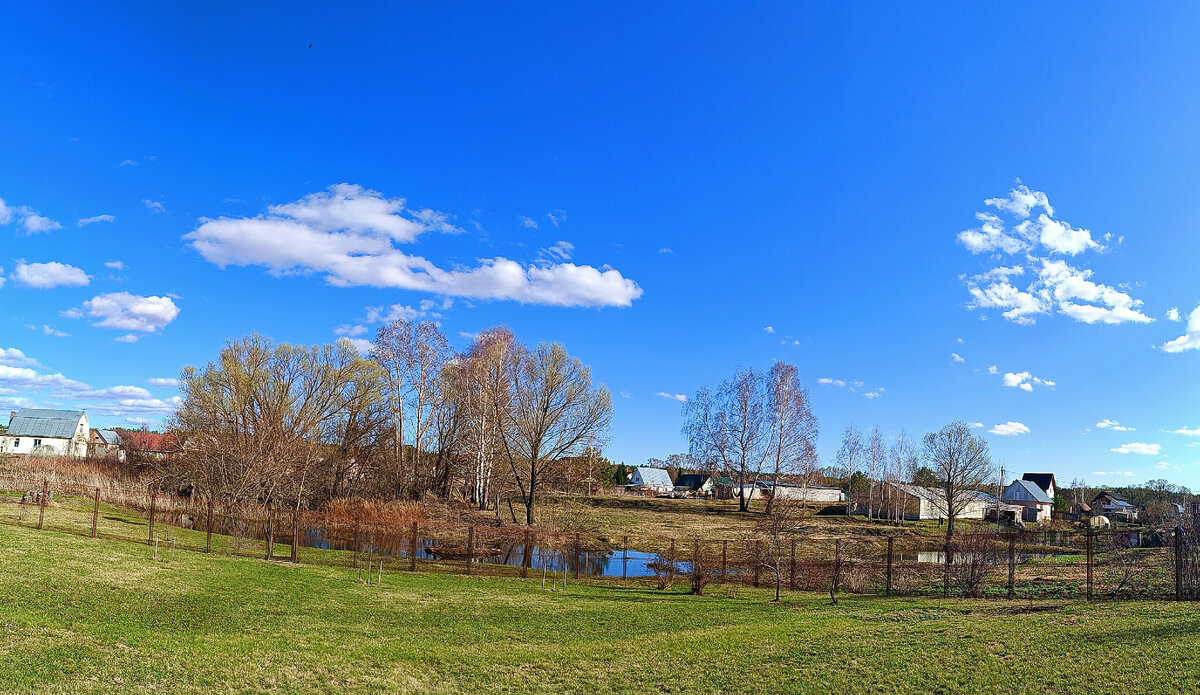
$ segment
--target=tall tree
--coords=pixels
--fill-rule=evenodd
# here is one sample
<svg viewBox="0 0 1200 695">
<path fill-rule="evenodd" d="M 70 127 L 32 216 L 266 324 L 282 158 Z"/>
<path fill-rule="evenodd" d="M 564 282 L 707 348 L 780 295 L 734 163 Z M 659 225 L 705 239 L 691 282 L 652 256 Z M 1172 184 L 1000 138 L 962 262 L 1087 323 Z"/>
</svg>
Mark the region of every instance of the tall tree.
<svg viewBox="0 0 1200 695">
<path fill-rule="evenodd" d="M 597 444 L 606 434 L 612 415 L 611 397 L 606 388 L 592 386 L 590 370 L 577 359 L 570 356 L 560 344 L 542 343 L 533 351 L 520 351 L 513 374 L 511 403 L 506 412 L 501 409 L 503 404 L 497 401 L 494 405 L 502 422 L 501 443 L 526 509 L 526 524 L 535 523 L 535 504 L 542 476 L 550 465 L 562 458 L 580 454 L 585 447 Z"/>
<path fill-rule="evenodd" d="M 928 433 L 924 438 L 922 455 L 937 479 L 941 505 L 947 516 L 946 538 L 948 542 L 952 539 L 956 520 L 976 497 L 975 493 L 985 485 L 994 470 L 986 439 L 973 435 L 968 425 L 959 420 L 945 425 L 940 431 Z"/>
<path fill-rule="evenodd" d="M 864 456 L 865 446 L 861 430 L 851 423 L 844 428 L 840 447 L 836 455 L 835 462 L 846 482 L 847 486 L 846 515 L 850 517 L 854 490 L 852 483 L 855 473 L 859 472 Z"/>
<path fill-rule="evenodd" d="M 787 472 L 810 471 L 816 464 L 816 450 L 815 445 L 819 430 L 817 419 L 811 411 L 809 395 L 800 382 L 797 367 L 784 362 L 776 362 L 767 374 L 767 406 L 770 430 L 769 453 L 773 467 L 771 497 L 768 503 L 768 512 L 775 503 L 777 486 L 781 475 Z M 806 507 L 808 482 L 806 478 L 803 489 L 805 496 L 800 503 Z"/>
<path fill-rule="evenodd" d="M 865 450 L 866 473 L 868 486 L 867 509 L 867 520 L 871 521 L 874 517 L 874 505 L 875 491 L 880 474 L 886 464 L 887 450 L 881 431 L 876 425 L 869 432 Z"/>
<path fill-rule="evenodd" d="M 753 369 L 736 370 L 731 379 L 723 380 L 715 393 L 704 387 L 698 390 L 695 397 L 684 403 L 684 434 L 689 438 L 691 455 L 698 459 L 715 461 L 732 477 L 736 477 L 739 488 L 739 510 L 748 511 L 749 496 L 746 492 L 747 484 L 752 492 L 756 487 L 763 463 L 769 451 L 770 431 L 767 416 L 767 400 L 762 376 Z"/>
<path fill-rule="evenodd" d="M 904 499 L 895 484 L 903 480 L 912 480 L 919 463 L 915 446 L 904 430 L 900 430 L 889 452 L 889 482 L 894 483 L 888 487 L 890 492 L 889 498 L 892 520 L 897 521 L 902 521 Z"/>
</svg>

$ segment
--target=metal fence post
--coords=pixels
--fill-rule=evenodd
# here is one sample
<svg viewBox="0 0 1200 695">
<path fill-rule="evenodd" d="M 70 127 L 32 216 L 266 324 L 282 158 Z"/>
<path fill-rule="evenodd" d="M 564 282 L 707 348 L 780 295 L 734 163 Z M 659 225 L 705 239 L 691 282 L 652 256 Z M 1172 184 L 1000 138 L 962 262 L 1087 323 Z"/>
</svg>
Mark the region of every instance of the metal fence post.
<svg viewBox="0 0 1200 695">
<path fill-rule="evenodd" d="M 1183 577 L 1186 559 L 1183 552 L 1183 529 L 1178 527 L 1174 530 L 1175 570 L 1175 598 L 1177 601 L 1182 600 L 1184 595 L 1183 588 Z"/>
<path fill-rule="evenodd" d="M 722 541 L 721 568 L 721 579 L 722 583 L 727 582 L 728 576 L 727 558 L 728 544 L 728 540 L 726 539 Z"/>
<path fill-rule="evenodd" d="M 300 543 L 300 519 L 301 513 L 299 507 L 295 507 L 293 515 L 293 529 L 292 540 L 291 563 L 298 563 L 298 550 Z"/>
<path fill-rule="evenodd" d="M 793 538 L 790 545 L 789 579 L 789 590 L 794 591 L 796 590 L 796 550 L 797 540 Z"/>
<path fill-rule="evenodd" d="M 361 539 L 360 536 L 360 520 L 356 515 L 354 526 L 354 542 L 353 565 L 354 570 L 359 568 L 359 559 Z"/>
<path fill-rule="evenodd" d="M 214 513 L 214 500 L 210 497 L 207 504 L 206 542 L 206 553 L 211 553 L 212 549 L 213 517 Z"/>
<path fill-rule="evenodd" d="M 1008 570 L 1007 593 L 1009 599 L 1015 598 L 1015 569 L 1016 565 L 1015 546 L 1015 534 L 1009 534 L 1008 551 Z"/>
<path fill-rule="evenodd" d="M 893 572 L 893 560 L 894 538 L 889 535 L 887 545 L 886 583 L 885 595 L 890 597 L 892 594 Z"/>
<path fill-rule="evenodd" d="M 414 521 L 411 525 L 410 538 L 410 558 L 409 567 L 410 571 L 415 571 L 416 567 L 418 539 L 418 522 Z"/>
<path fill-rule="evenodd" d="M 1086 600 L 1091 601 L 1093 597 L 1093 550 L 1094 544 L 1092 531 L 1089 529 L 1086 534 Z"/>
<path fill-rule="evenodd" d="M 467 575 L 471 575 L 471 570 L 474 540 L 474 526 L 469 524 L 468 530 L 465 559 L 465 572 Z"/>
<path fill-rule="evenodd" d="M 46 504 L 47 504 L 48 492 L 48 481 L 45 477 L 43 480 L 43 487 L 39 502 L 39 519 L 37 527 L 39 530 L 43 528 Z"/>
<path fill-rule="evenodd" d="M 96 539 L 97 535 L 98 517 L 101 489 L 97 486 L 95 493 L 93 514 L 91 530 L 91 537 Z"/>
<path fill-rule="evenodd" d="M 157 493 L 152 491 L 151 495 L 149 509 L 149 520 L 147 542 L 148 545 L 153 544 L 155 519 Z"/>
</svg>

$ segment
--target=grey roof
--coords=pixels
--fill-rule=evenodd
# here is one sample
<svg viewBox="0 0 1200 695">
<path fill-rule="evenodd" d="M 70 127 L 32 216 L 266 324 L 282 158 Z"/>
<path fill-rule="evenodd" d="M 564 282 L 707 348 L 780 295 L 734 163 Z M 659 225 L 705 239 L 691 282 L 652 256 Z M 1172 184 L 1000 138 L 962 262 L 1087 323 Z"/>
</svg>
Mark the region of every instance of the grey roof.
<svg viewBox="0 0 1200 695">
<path fill-rule="evenodd" d="M 643 485 L 669 488 L 674 487 L 669 473 L 664 469 L 640 466 L 635 468 L 639 473 Z"/>
<path fill-rule="evenodd" d="M 1053 504 L 1053 500 L 1048 495 L 1035 481 L 1024 479 L 1012 481 L 1009 487 L 1016 485 L 1024 489 L 1029 496 L 1036 502 L 1041 503 Z"/>
<path fill-rule="evenodd" d="M 20 410 L 11 418 L 7 434 L 11 436 L 25 436 L 70 439 L 75 435 L 80 419 L 85 415 L 84 411 L 80 411 L 24 408 Z"/>
<path fill-rule="evenodd" d="M 120 434 L 113 430 L 97 430 L 100 436 L 107 445 L 119 445 L 122 443 Z"/>
</svg>

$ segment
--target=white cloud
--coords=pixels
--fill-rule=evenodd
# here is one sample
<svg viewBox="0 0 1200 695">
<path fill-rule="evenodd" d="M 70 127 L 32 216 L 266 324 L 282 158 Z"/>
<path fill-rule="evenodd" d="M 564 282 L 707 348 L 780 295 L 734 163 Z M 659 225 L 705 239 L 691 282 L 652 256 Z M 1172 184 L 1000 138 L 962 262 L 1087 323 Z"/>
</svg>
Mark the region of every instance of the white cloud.
<svg viewBox="0 0 1200 695">
<path fill-rule="evenodd" d="M 528 216 L 521 216 L 517 218 L 525 228 L 532 229 L 537 229 L 538 225 L 536 221 Z"/>
<path fill-rule="evenodd" d="M 998 367 L 995 365 L 990 365 L 987 369 L 988 374 L 993 375 L 999 374 L 998 373 Z"/>
<path fill-rule="evenodd" d="M 1117 421 L 1110 419 L 1105 419 L 1095 424 L 1096 428 L 1109 429 L 1122 432 L 1129 431 L 1135 431 L 1135 428 L 1122 425 Z"/>
<path fill-rule="evenodd" d="M 43 325 L 42 330 L 43 334 L 50 336 L 57 337 L 69 337 L 69 334 L 60 330 L 54 328 L 48 325 Z"/>
<path fill-rule="evenodd" d="M 17 367 L 40 367 L 41 365 L 33 358 L 26 356 L 24 352 L 16 348 L 0 348 L 0 365 L 5 365 Z"/>
<path fill-rule="evenodd" d="M 547 217 L 555 227 L 559 227 L 561 223 L 566 221 L 567 215 L 565 211 L 561 210 L 554 210 L 546 214 Z"/>
<path fill-rule="evenodd" d="M 84 302 L 83 307 L 89 317 L 100 319 L 93 326 L 129 331 L 156 332 L 172 322 L 179 315 L 179 309 L 170 297 L 148 296 L 140 296 L 125 292 L 98 295 Z"/>
<path fill-rule="evenodd" d="M 1200 348 L 1200 304 L 1189 314 L 1185 334 L 1162 345 L 1161 349 L 1168 353 L 1177 353 L 1189 350 Z"/>
<path fill-rule="evenodd" d="M 80 227 L 96 223 L 107 222 L 111 222 L 115 221 L 115 216 L 108 214 L 103 214 L 99 215 L 78 219 L 77 224 Z"/>
<path fill-rule="evenodd" d="M 38 214 L 30 208 L 23 206 L 17 209 L 20 217 L 20 224 L 25 230 L 26 235 L 30 235 L 62 229 L 62 225 L 58 222 Z"/>
<path fill-rule="evenodd" d="M 386 199 L 379 193 L 354 185 L 340 184 L 291 204 L 271 206 L 266 214 L 250 218 L 202 219 L 198 228 L 184 237 L 205 259 L 223 268 L 229 265 L 263 265 L 276 275 L 298 272 L 319 272 L 331 285 L 393 287 L 468 298 L 513 300 L 524 303 L 566 306 L 628 306 L 643 293 L 642 289 L 615 269 L 545 261 L 527 267 L 503 257 L 480 259 L 476 267 L 444 269 L 424 258 L 403 253 L 394 244 L 412 242 L 425 231 L 458 231 L 441 212 L 406 209 L 402 199 Z"/>
<path fill-rule="evenodd" d="M 359 336 L 368 331 L 367 326 L 343 324 L 334 328 L 333 332 L 338 335 L 350 337 Z"/>
<path fill-rule="evenodd" d="M 1028 433 L 1031 431 L 1029 427 L 1017 421 L 1010 421 L 994 425 L 989 431 L 989 433 L 1004 436 L 1015 436 Z"/>
<path fill-rule="evenodd" d="M 1162 447 L 1158 444 L 1136 442 L 1132 442 L 1110 449 L 1113 452 L 1123 454 L 1150 455 L 1160 455 Z"/>
<path fill-rule="evenodd" d="M 146 380 L 149 385 L 157 387 L 177 387 L 179 383 L 177 378 L 149 378 Z"/>
<path fill-rule="evenodd" d="M 76 319 L 83 318 L 84 314 L 83 310 L 77 307 L 72 307 L 59 312 L 60 316 L 71 319 Z"/>
<path fill-rule="evenodd" d="M 967 423 L 968 427 L 973 429 L 977 428 L 981 428 L 984 426 L 982 422 L 971 422 Z"/>
<path fill-rule="evenodd" d="M 681 402 L 686 402 L 688 399 L 685 394 L 672 394 L 664 392 L 659 392 L 654 395 Z"/>
<path fill-rule="evenodd" d="M 124 167 L 137 167 L 137 162 L 131 159 L 126 159 L 120 162 L 119 166 Z"/>
<path fill-rule="evenodd" d="M 569 242 L 560 240 L 550 247 L 541 250 L 543 257 L 553 262 L 558 262 L 570 260 L 573 254 L 574 249 L 574 245 Z"/>
<path fill-rule="evenodd" d="M 847 384 L 845 380 L 822 377 L 817 380 L 818 384 L 827 385 L 831 385 L 839 387 L 843 387 Z"/>
<path fill-rule="evenodd" d="M 633 398 L 632 394 L 628 391 L 621 390 L 619 393 L 620 396 L 625 399 L 631 399 Z"/>
<path fill-rule="evenodd" d="M 769 334 L 773 334 L 775 333 L 775 329 L 771 326 L 768 325 L 763 328 L 763 331 Z"/>
<path fill-rule="evenodd" d="M 1093 471 L 1091 474 L 1099 476 L 1106 476 L 1110 475 L 1117 476 L 1135 476 L 1134 472 L 1130 471 Z"/>
<path fill-rule="evenodd" d="M 1062 260 L 1054 260 L 1033 255 L 1039 250 L 1045 254 L 1076 256 L 1087 251 L 1103 252 L 1107 249 L 1092 237 L 1091 232 L 1055 218 L 1053 209 L 1044 193 L 1020 185 L 1009 192 L 1009 197 L 988 199 L 985 204 L 1020 220 L 1009 229 L 1002 218 L 991 212 L 977 212 L 978 227 L 959 233 L 958 238 L 971 254 L 985 253 L 1026 254 L 1022 264 L 996 267 L 971 277 L 966 282 L 971 299 L 967 309 L 1002 309 L 1004 318 L 1019 324 L 1033 324 L 1037 316 L 1055 311 L 1085 323 L 1121 324 L 1129 322 L 1146 323 L 1154 320 L 1141 311 L 1142 302 L 1119 290 L 1090 280 L 1093 270 L 1073 267 Z M 1037 278 L 1022 288 L 1014 284 L 1012 278 L 1025 275 L 1027 269 Z M 1035 207 L 1043 211 L 1035 218 L 1029 218 Z"/>
<path fill-rule="evenodd" d="M 131 333 L 114 338 L 114 342 L 127 343 L 136 343 L 138 340 L 138 336 Z"/>
<path fill-rule="evenodd" d="M 1200 436 L 1200 427 L 1192 429 L 1186 427 L 1182 427 L 1172 431 L 1174 433 L 1179 434 L 1191 437 L 1195 437 Z"/>
<path fill-rule="evenodd" d="M 953 361 L 957 363 L 965 363 L 965 359 L 956 353 L 952 353 L 951 356 Z"/>
<path fill-rule="evenodd" d="M 31 288 L 48 289 L 60 286 L 86 286 L 91 278 L 81 268 L 57 262 L 39 263 L 26 263 L 19 259 L 12 277 L 19 283 Z"/>
<path fill-rule="evenodd" d="M 425 315 L 425 312 L 407 305 L 394 304 L 389 307 L 367 307 L 365 321 L 369 323 L 382 322 L 389 323 L 401 319 L 408 321 L 412 321 Z"/>
<path fill-rule="evenodd" d="M 873 400 L 874 399 L 882 396 L 883 389 L 879 389 L 877 390 L 864 393 L 863 395 L 865 398 Z"/>
<path fill-rule="evenodd" d="M 165 213 L 165 208 L 162 202 L 144 199 L 142 201 L 146 208 L 155 213 Z"/>
<path fill-rule="evenodd" d="M 1009 387 L 1018 388 L 1027 392 L 1032 392 L 1035 384 L 1051 388 L 1056 387 L 1056 382 L 1033 376 L 1027 371 L 1014 373 L 1010 372 L 1004 374 L 1002 380 L 1004 386 Z M 993 373 L 989 368 L 989 373 Z"/>
<path fill-rule="evenodd" d="M 671 248 L 667 247 L 663 247 L 658 250 L 657 254 L 667 255 L 671 255 L 673 256 L 677 254 Z"/>
<path fill-rule="evenodd" d="M 122 270 L 125 268 L 125 264 L 119 260 L 104 262 L 105 266 L 111 269 L 118 270 Z"/>
<path fill-rule="evenodd" d="M 1169 321 L 1176 322 L 1181 322 L 1181 316 L 1179 311 L 1177 307 L 1172 307 L 1166 312 L 1165 316 Z"/>
<path fill-rule="evenodd" d="M 340 341 L 345 341 L 352 345 L 361 355 L 367 355 L 375 345 L 370 341 L 362 338 L 348 337 L 343 337 L 338 340 Z"/>
</svg>

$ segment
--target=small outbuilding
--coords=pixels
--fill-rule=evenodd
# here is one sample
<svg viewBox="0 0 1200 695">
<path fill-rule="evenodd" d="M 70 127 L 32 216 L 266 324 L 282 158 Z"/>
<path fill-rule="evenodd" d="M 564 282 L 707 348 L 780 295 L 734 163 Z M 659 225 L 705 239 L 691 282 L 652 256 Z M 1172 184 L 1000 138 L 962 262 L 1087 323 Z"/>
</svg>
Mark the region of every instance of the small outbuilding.
<svg viewBox="0 0 1200 695">
<path fill-rule="evenodd" d="M 846 501 L 845 493 L 839 488 L 824 486 L 787 483 L 777 483 L 773 485 L 769 482 L 760 482 L 759 486 L 764 489 L 768 497 L 772 494 L 779 499 L 797 500 L 806 503 L 821 504 L 842 503 Z"/>
<path fill-rule="evenodd" d="M 715 479 L 710 475 L 702 473 L 682 473 L 677 475 L 674 484 L 674 490 L 676 493 L 689 494 L 708 494 L 713 492 L 716 484 Z"/>
<path fill-rule="evenodd" d="M 630 486 L 646 492 L 652 492 L 656 494 L 671 494 L 675 489 L 668 470 L 646 466 L 638 466 L 633 469 L 630 478 Z"/>
</svg>

